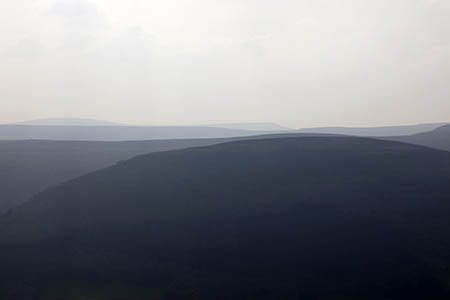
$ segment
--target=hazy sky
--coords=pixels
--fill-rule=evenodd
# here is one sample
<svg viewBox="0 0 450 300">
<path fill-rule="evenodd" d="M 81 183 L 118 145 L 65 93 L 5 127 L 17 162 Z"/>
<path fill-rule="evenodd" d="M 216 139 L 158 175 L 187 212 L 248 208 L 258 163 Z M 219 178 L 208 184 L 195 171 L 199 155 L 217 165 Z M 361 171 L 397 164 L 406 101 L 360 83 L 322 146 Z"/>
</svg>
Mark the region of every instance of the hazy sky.
<svg viewBox="0 0 450 300">
<path fill-rule="evenodd" d="M 137 124 L 189 124 L 266 121 L 294 127 L 336 125 L 363 126 L 443 121 L 450 121 L 450 0 L 444 0 L 137 0 L 0 0 L 0 123 L 48 117 L 85 117 Z"/>
</svg>

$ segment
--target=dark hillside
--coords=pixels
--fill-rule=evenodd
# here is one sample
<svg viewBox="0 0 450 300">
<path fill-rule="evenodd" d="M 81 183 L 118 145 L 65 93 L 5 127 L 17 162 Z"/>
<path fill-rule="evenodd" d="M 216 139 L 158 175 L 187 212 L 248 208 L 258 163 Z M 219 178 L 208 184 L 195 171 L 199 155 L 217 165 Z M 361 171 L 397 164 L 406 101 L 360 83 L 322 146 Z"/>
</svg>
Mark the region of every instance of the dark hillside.
<svg viewBox="0 0 450 300">
<path fill-rule="evenodd" d="M 47 188 L 71 179 L 112 165 L 122 160 L 126 160 L 138 155 L 154 152 L 180 149 L 192 147 L 212 145 L 231 141 L 256 139 L 309 136 L 313 135 L 317 136 L 322 134 L 309 134 L 293 133 L 291 134 L 278 134 L 216 139 L 187 139 L 115 142 L 83 141 L 54 141 L 36 140 L 14 141 L 0 141 L 0 213 L 16 206 L 26 201 L 35 194 Z M 429 132 L 410 136 L 388 137 L 382 139 L 395 140 L 445 150 L 450 150 L 450 135 L 449 126 Z"/>
<path fill-rule="evenodd" d="M 0 232 L 0 262 L 4 271 L 2 281 L 5 286 L 25 281 L 37 289 L 47 282 L 68 281 L 113 282 L 117 280 L 135 285 L 149 285 L 154 282 L 163 299 L 236 299 L 321 299 L 328 296 L 364 299 L 369 295 L 387 299 L 438 299 L 445 296 L 445 290 L 439 278 L 445 278 L 445 268 L 449 267 L 450 153 L 401 143 L 350 137 L 303 137 L 241 141 L 206 147 L 155 153 L 138 157 L 47 190 L 1 219 Z"/>
<path fill-rule="evenodd" d="M 136 141 L 118 142 L 82 141 L 56 141 L 36 140 L 14 141 L 0 141 L 0 213 L 16 206 L 28 200 L 34 195 L 47 188 L 96 170 L 108 167 L 122 160 L 126 160 L 138 155 L 161 151 L 165 151 L 200 146 L 204 146 L 242 139 L 253 139 L 282 137 L 288 135 L 268 135 L 266 136 L 242 137 L 222 139 L 191 139 Z M 307 136 L 307 134 L 294 134 L 290 136 Z"/>
</svg>

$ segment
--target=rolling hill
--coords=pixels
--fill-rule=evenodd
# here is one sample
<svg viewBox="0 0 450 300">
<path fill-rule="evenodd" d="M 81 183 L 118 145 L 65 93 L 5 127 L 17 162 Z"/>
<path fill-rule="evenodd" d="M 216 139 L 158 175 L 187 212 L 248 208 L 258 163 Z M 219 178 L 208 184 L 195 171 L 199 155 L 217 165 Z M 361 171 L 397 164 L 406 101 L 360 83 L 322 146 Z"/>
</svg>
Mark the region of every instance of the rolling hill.
<svg viewBox="0 0 450 300">
<path fill-rule="evenodd" d="M 115 142 L 81 141 L 48 141 L 44 140 L 8 141 L 0 141 L 0 167 L 2 171 L 0 175 L 0 213 L 26 201 L 35 194 L 49 187 L 96 170 L 111 166 L 119 161 L 129 159 L 135 156 L 153 152 L 173 150 L 192 147 L 212 145 L 227 142 L 248 139 L 295 137 L 321 134 L 294 134 L 277 134 L 217 139 L 187 139 Z M 421 145 L 433 148 L 450 151 L 450 126 L 444 126 L 429 132 L 409 136 L 383 137 L 383 139 Z"/>
<path fill-rule="evenodd" d="M 10 124 L 0 125 L 0 140 L 27 140 L 31 139 L 38 140 L 103 141 L 124 141 L 168 139 L 226 138 L 235 137 L 241 137 L 268 134 L 313 133 L 320 134 L 333 134 L 359 136 L 371 136 L 376 137 L 409 135 L 434 130 L 446 123 L 424 124 L 404 126 L 359 128 L 341 127 L 309 128 L 294 130 L 270 123 L 221 124 L 198 126 L 137 126 L 119 125 L 112 123 L 94 120 L 74 119 L 44 119 L 17 124 Z"/>
<path fill-rule="evenodd" d="M 407 136 L 385 137 L 383 139 L 393 140 L 419 145 L 427 146 L 432 148 L 450 151 L 450 125 L 445 125 L 447 126 L 442 126 L 429 132 L 425 132 Z"/>
<path fill-rule="evenodd" d="M 294 135 L 270 135 L 220 139 L 191 139 L 136 141 L 118 142 L 82 141 L 54 141 L 40 140 L 10 141 L 0 141 L 0 214 L 28 200 L 35 194 L 47 188 L 65 181 L 112 165 L 122 160 L 126 160 L 135 156 L 154 152 L 172 150 L 192 147 L 212 145 L 220 143 L 243 139 L 272 138 L 286 136 L 303 136 L 307 134 L 298 134 Z"/>
<path fill-rule="evenodd" d="M 45 141 L 36 140 L 18 141 L 0 141 L 0 212 L 3 212 L 28 200 L 35 194 L 49 187 L 102 168 L 110 166 L 122 160 L 130 159 L 135 156 L 153 152 L 185 148 L 209 143 L 213 144 L 214 140 L 168 140 L 124 142 Z"/>
<path fill-rule="evenodd" d="M 25 283 L 39 293 L 56 288 L 58 281 L 99 285 L 117 282 L 149 288 L 146 292 L 160 295 L 158 299 L 321 299 L 366 299 L 370 296 L 379 299 L 446 299 L 448 292 L 443 282 L 448 279 L 450 227 L 448 215 L 450 208 L 450 153 L 402 143 L 351 137 L 302 137 L 298 138 L 258 139 L 142 155 L 49 189 L 0 219 L 0 281 L 5 288 Z"/>
<path fill-rule="evenodd" d="M 419 124 L 415 125 L 395 126 L 371 127 L 331 127 L 309 128 L 300 129 L 296 132 L 307 133 L 320 133 L 335 134 L 357 136 L 369 136 L 373 137 L 396 136 L 401 136 L 410 135 L 418 133 L 430 131 L 449 123 L 430 123 L 428 124 Z"/>
</svg>

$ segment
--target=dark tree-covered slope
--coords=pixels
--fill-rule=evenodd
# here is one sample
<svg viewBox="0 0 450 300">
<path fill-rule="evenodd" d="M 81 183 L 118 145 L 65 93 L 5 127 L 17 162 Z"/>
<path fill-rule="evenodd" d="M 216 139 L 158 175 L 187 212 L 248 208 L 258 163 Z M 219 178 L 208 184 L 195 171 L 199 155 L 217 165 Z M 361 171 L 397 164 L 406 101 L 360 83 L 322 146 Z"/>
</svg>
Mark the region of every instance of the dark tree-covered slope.
<svg viewBox="0 0 450 300">
<path fill-rule="evenodd" d="M 84 176 L 45 191 L 0 220 L 0 262 L 3 271 L 0 281 L 5 287 L 25 282 L 37 291 L 44 285 L 59 281 L 117 282 L 154 287 L 164 299 L 319 299 L 325 297 L 399 299 L 446 299 L 445 281 L 449 264 L 450 153 L 401 143 L 361 138 L 341 137 L 304 137 L 240 141 L 211 146 L 148 154 Z"/>
</svg>

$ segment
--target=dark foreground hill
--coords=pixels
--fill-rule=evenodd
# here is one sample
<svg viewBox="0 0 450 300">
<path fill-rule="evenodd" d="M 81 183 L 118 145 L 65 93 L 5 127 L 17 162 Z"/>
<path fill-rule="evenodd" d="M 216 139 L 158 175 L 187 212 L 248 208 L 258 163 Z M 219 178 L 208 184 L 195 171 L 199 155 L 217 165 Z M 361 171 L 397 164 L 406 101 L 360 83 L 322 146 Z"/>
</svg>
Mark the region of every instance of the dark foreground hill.
<svg viewBox="0 0 450 300">
<path fill-rule="evenodd" d="M 28 200 L 37 193 L 47 188 L 93 171 L 108 167 L 122 160 L 126 160 L 138 155 L 161 151 L 165 151 L 200 146 L 204 146 L 242 139 L 252 139 L 281 137 L 285 135 L 269 135 L 265 136 L 244 137 L 220 139 L 195 139 L 161 140 L 116 142 L 80 141 L 43 141 L 37 140 L 15 141 L 0 141 L 0 214 Z M 293 136 L 305 136 L 305 134 L 298 134 Z"/>
<path fill-rule="evenodd" d="M 434 130 L 430 131 L 407 136 L 389 137 L 385 137 L 384 139 L 394 140 L 412 144 L 421 145 L 434 148 L 443 150 L 450 151 L 450 125 L 446 125 L 438 128 Z"/>
<path fill-rule="evenodd" d="M 101 289 L 103 296 L 121 286 L 146 299 L 446 299 L 450 254 L 450 198 L 450 153 L 401 143 L 360 138 L 334 137 L 303 137 L 232 142 L 219 145 L 143 155 L 103 170 L 92 173 L 43 192 L 0 220 L 0 281 L 3 285 L 3 295 L 25 295 L 41 299 L 71 299 L 71 285 Z"/>
<path fill-rule="evenodd" d="M 65 141 L 41 141 L 37 140 L 17 141 L 0 141 L 0 213 L 18 205 L 28 200 L 37 193 L 47 188 L 93 171 L 108 167 L 122 160 L 126 160 L 138 155 L 154 152 L 185 148 L 200 145 L 211 145 L 219 141 L 209 139 L 187 140 L 164 140 L 127 142 Z"/>
</svg>

